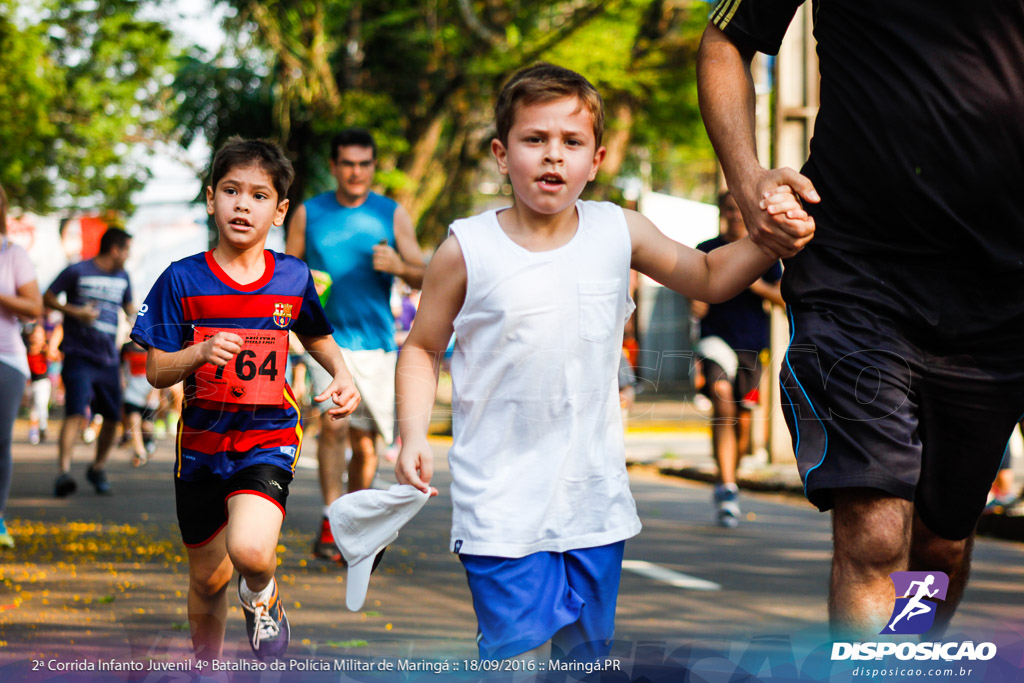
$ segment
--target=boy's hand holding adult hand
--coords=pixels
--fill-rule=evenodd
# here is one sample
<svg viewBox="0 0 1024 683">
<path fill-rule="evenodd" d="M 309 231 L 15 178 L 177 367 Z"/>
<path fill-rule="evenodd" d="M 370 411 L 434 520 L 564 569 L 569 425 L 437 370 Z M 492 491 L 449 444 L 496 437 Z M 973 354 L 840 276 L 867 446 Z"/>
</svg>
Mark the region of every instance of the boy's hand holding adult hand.
<svg viewBox="0 0 1024 683">
<path fill-rule="evenodd" d="M 340 419 L 352 414 L 361 401 L 361 397 L 350 375 L 347 371 L 336 375 L 326 389 L 313 399 L 318 403 L 322 403 L 328 399 L 332 399 L 336 407 L 328 409 L 326 413 L 334 420 Z"/>
<path fill-rule="evenodd" d="M 417 441 L 404 440 L 395 467 L 395 472 L 398 483 L 411 485 L 424 492 L 437 496 L 437 490 L 429 486 L 433 473 L 433 452 L 425 438 Z"/>
<path fill-rule="evenodd" d="M 242 337 L 234 333 L 221 331 L 201 343 L 201 356 L 203 360 L 217 366 L 225 366 L 240 352 L 243 342 Z"/>
<path fill-rule="evenodd" d="M 794 255 L 808 243 L 813 236 L 815 227 L 813 219 L 803 211 L 800 200 L 812 203 L 820 203 L 820 197 L 809 179 L 789 167 L 769 170 L 761 169 L 749 180 L 732 191 L 740 209 L 751 240 L 765 251 L 779 258 L 787 258 Z"/>
</svg>

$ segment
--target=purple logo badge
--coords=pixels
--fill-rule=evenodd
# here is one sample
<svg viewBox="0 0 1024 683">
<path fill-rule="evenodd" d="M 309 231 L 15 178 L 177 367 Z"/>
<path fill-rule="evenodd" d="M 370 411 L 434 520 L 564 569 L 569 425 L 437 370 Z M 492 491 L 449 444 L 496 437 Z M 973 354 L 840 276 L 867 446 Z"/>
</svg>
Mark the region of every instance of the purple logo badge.
<svg viewBox="0 0 1024 683">
<path fill-rule="evenodd" d="M 948 576 L 941 571 L 925 572 L 902 571 L 889 574 L 894 585 L 896 597 L 895 606 L 887 624 L 879 633 L 890 634 L 916 635 L 926 633 L 933 625 L 938 600 L 945 600 L 949 582 Z"/>
</svg>

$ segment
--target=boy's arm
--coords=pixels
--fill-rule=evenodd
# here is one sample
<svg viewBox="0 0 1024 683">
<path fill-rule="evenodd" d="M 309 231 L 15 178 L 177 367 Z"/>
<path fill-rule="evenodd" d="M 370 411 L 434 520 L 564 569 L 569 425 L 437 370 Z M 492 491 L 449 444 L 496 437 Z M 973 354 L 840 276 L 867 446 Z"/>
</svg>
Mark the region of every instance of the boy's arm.
<svg viewBox="0 0 1024 683">
<path fill-rule="evenodd" d="M 237 334 L 222 331 L 201 343 L 192 345 L 175 352 L 169 352 L 150 346 L 147 353 L 146 377 L 150 385 L 158 389 L 170 387 L 192 374 L 203 365 L 208 362 L 218 366 L 225 366 L 241 349 L 243 339 Z"/>
<path fill-rule="evenodd" d="M 296 257 L 303 260 L 305 256 L 306 238 L 306 210 L 304 204 L 300 204 L 295 210 L 290 221 L 287 233 L 285 253 Z"/>
<path fill-rule="evenodd" d="M 433 470 L 433 456 L 427 437 L 431 410 L 435 398 L 438 368 L 452 334 L 454 321 L 462 307 L 466 295 L 467 272 L 461 249 L 456 238 L 450 236 L 436 251 L 425 274 L 421 299 L 415 323 L 399 355 L 396 373 L 396 401 L 397 415 L 402 444 L 395 471 L 398 482 L 411 485 L 428 493 Z"/>
<path fill-rule="evenodd" d="M 326 411 L 333 419 L 340 419 L 352 413 L 360 402 L 361 398 L 353 379 L 345 363 L 339 347 L 331 335 L 311 336 L 296 334 L 299 340 L 312 357 L 333 377 L 332 381 L 320 395 L 314 397 L 314 401 L 321 403 L 332 397 L 336 407 Z"/>
<path fill-rule="evenodd" d="M 634 211 L 625 211 L 632 247 L 632 267 L 691 299 L 712 303 L 725 301 L 737 295 L 761 276 L 776 260 L 774 253 L 762 249 L 746 238 L 727 244 L 707 254 L 687 247 L 664 236 L 650 220 Z M 814 229 L 813 222 L 802 209 L 795 197 L 787 192 L 779 192 L 766 199 L 766 210 L 774 216 L 785 216 L 788 220 L 802 222 L 803 237 L 786 237 L 786 250 L 795 253 L 812 238 Z"/>
</svg>

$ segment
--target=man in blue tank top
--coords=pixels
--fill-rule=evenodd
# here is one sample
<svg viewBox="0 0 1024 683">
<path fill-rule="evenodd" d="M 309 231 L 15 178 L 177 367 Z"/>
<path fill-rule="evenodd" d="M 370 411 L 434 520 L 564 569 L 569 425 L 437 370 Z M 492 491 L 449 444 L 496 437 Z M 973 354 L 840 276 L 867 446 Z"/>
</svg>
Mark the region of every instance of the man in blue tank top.
<svg viewBox="0 0 1024 683">
<path fill-rule="evenodd" d="M 425 267 L 409 214 L 396 202 L 371 191 L 376 165 L 376 144 L 368 131 L 349 128 L 332 137 L 330 170 L 337 183 L 337 190 L 315 196 L 296 209 L 288 230 L 286 253 L 305 259 L 324 290 L 321 294 L 323 306 L 363 399 L 362 406 L 347 420 L 321 419 L 318 447 L 319 477 L 325 505 L 320 529 L 314 544 L 314 554 L 325 559 L 340 560 L 326 516 L 327 506 L 342 494 L 342 469 L 344 461 L 346 428 L 353 454 L 348 469 L 348 492 L 369 488 L 377 469 L 376 439 L 379 434 L 387 444 L 392 442 L 394 433 L 394 372 L 397 355 L 389 293 L 396 275 L 413 287 L 420 288 Z M 314 392 L 319 392 L 331 379 L 318 373 L 317 364 L 310 364 Z"/>
</svg>

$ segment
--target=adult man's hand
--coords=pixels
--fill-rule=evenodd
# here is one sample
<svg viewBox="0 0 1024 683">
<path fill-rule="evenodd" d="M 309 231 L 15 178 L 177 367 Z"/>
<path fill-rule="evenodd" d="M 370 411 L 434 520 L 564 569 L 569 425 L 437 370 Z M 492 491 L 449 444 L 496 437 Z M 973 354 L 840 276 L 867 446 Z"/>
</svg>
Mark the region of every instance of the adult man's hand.
<svg viewBox="0 0 1024 683">
<path fill-rule="evenodd" d="M 813 221 L 807 218 L 803 211 L 777 213 L 766 203 L 766 198 L 780 189 L 788 189 L 805 202 L 818 203 L 820 199 L 811 180 L 789 167 L 769 170 L 761 169 L 730 187 L 740 209 L 751 240 L 765 251 L 779 258 L 787 258 L 794 255 L 813 235 Z"/>
<path fill-rule="evenodd" d="M 90 303 L 80 306 L 66 305 L 64 313 L 70 315 L 82 323 L 87 326 L 92 324 L 98 319 L 100 312 L 95 304 Z"/>
<path fill-rule="evenodd" d="M 373 267 L 375 271 L 386 272 L 395 275 L 401 275 L 404 269 L 404 263 L 397 251 L 385 243 L 374 245 L 373 250 Z"/>
</svg>

